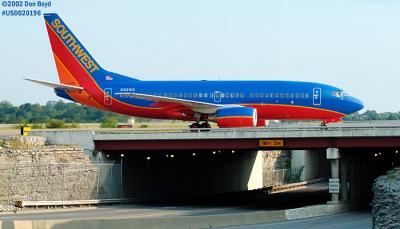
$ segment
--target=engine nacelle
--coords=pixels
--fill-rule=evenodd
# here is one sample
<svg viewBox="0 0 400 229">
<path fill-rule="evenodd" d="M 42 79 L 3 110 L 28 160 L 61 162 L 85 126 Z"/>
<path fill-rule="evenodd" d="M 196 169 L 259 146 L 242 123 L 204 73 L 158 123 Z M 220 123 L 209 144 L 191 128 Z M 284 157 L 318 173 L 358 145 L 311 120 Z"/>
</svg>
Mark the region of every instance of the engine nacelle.
<svg viewBox="0 0 400 229">
<path fill-rule="evenodd" d="M 247 127 L 253 127 L 257 125 L 257 110 L 253 108 L 247 107 L 233 107 L 231 108 L 225 108 L 217 110 L 216 115 L 216 121 L 217 125 L 221 128 Z"/>
<path fill-rule="evenodd" d="M 257 127 L 265 127 L 269 125 L 269 120 L 262 119 L 258 119 L 257 122 Z"/>
</svg>

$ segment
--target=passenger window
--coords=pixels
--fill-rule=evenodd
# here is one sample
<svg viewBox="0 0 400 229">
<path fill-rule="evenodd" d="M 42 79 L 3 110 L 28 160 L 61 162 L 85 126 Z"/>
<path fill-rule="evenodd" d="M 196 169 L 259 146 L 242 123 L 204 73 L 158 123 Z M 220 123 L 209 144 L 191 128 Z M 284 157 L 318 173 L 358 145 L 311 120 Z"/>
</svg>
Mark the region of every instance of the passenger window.
<svg viewBox="0 0 400 229">
<path fill-rule="evenodd" d="M 235 97 L 238 98 L 239 98 L 239 93 L 235 93 Z"/>
<path fill-rule="evenodd" d="M 192 93 L 188 93 L 188 97 L 191 98 L 192 97 Z"/>
<path fill-rule="evenodd" d="M 301 93 L 300 97 L 303 98 L 305 97 L 304 93 Z"/>
<path fill-rule="evenodd" d="M 167 92 L 164 92 L 163 96 L 166 97 L 167 97 Z"/>
<path fill-rule="evenodd" d="M 197 98 L 197 93 L 193 93 L 193 97 L 196 98 Z"/>
<path fill-rule="evenodd" d="M 307 92 L 305 95 L 305 98 L 309 98 L 309 94 Z"/>
<path fill-rule="evenodd" d="M 254 97 L 254 93 L 250 93 L 250 97 L 253 98 Z"/>
<path fill-rule="evenodd" d="M 240 93 L 240 97 L 243 98 L 244 98 L 244 93 Z"/>
<path fill-rule="evenodd" d="M 187 93 L 184 93 L 183 96 L 185 98 L 187 98 Z"/>
<path fill-rule="evenodd" d="M 200 93 L 197 95 L 201 98 L 204 96 L 202 95 L 204 94 Z"/>
<path fill-rule="evenodd" d="M 183 94 L 181 93 L 179 93 L 179 98 L 182 98 Z"/>
<path fill-rule="evenodd" d="M 208 97 L 208 93 L 204 93 L 204 98 L 207 98 Z"/>
<path fill-rule="evenodd" d="M 258 98 L 259 97 L 259 93 L 255 93 L 255 97 Z"/>
<path fill-rule="evenodd" d="M 289 98 L 289 93 L 285 93 L 285 98 Z"/>
<path fill-rule="evenodd" d="M 280 98 L 284 98 L 284 93 L 280 93 L 280 97 L 279 95 Z"/>
<path fill-rule="evenodd" d="M 174 97 L 177 98 L 177 93 L 174 93 Z"/>
<path fill-rule="evenodd" d="M 294 98 L 294 93 L 290 93 L 290 98 Z"/>
<path fill-rule="evenodd" d="M 264 98 L 264 93 L 260 93 L 260 98 Z"/>
<path fill-rule="evenodd" d="M 172 93 L 171 92 L 167 95 L 170 97 L 172 97 Z"/>
<path fill-rule="evenodd" d="M 296 93 L 295 96 L 295 98 L 299 98 L 299 93 Z"/>
</svg>

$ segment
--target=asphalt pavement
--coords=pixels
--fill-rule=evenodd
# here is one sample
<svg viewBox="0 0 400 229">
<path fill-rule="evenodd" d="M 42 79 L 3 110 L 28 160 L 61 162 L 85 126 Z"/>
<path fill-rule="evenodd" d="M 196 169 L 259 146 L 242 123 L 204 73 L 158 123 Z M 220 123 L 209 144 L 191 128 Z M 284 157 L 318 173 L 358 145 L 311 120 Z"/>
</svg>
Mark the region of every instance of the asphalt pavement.
<svg viewBox="0 0 400 229">
<path fill-rule="evenodd" d="M 329 198 L 329 194 L 327 190 L 327 182 L 320 182 L 322 183 L 313 184 L 303 188 L 268 195 L 264 192 L 260 191 L 244 193 L 226 194 L 217 195 L 212 197 L 194 198 L 187 200 L 182 200 L 162 202 L 153 202 L 138 204 L 125 205 L 105 206 L 86 208 L 81 208 L 75 207 L 62 209 L 62 208 L 46 210 L 44 209 L 25 209 L 16 213 L 0 213 L 0 221 L 25 220 L 75 219 L 124 218 L 139 218 L 160 217 L 183 216 L 213 215 L 224 214 L 246 213 L 275 210 L 281 210 L 319 204 L 324 204 Z"/>
<path fill-rule="evenodd" d="M 301 229 L 363 229 L 372 228 L 371 213 L 367 212 L 348 212 L 350 213 L 345 213 L 334 215 L 296 220 L 262 224 L 248 225 L 234 226 L 224 227 L 220 227 L 220 229 L 294 229 L 292 228 Z"/>
<path fill-rule="evenodd" d="M 254 209 L 249 209 L 237 207 L 217 207 L 195 206 L 165 206 L 143 205 L 126 205 L 124 206 L 114 206 L 93 208 L 79 208 L 48 210 L 41 210 L 37 211 L 33 210 L 29 210 L 15 213 L 0 214 L 0 221 L 29 220 L 41 220 L 76 219 L 111 219 L 134 218 L 149 218 L 162 217 L 185 216 L 217 215 L 220 214 L 233 214 L 254 212 Z"/>
</svg>

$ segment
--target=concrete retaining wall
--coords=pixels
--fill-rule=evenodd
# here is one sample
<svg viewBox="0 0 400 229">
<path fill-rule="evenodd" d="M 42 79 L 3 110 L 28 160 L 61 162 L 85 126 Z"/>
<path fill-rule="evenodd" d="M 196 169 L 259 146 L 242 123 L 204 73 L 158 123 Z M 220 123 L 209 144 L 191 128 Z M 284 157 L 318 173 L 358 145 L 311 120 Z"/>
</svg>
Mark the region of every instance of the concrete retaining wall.
<svg viewBox="0 0 400 229">
<path fill-rule="evenodd" d="M 299 171 L 300 181 L 304 181 L 321 178 L 322 177 L 329 177 L 330 173 L 330 166 L 329 162 L 326 158 L 326 150 L 292 150 L 291 169 Z"/>
<path fill-rule="evenodd" d="M 93 130 L 86 130 L 78 129 L 80 130 L 73 129 L 75 130 L 35 130 L 31 131 L 30 135 L 35 136 L 39 136 L 44 137 L 48 140 L 47 144 L 58 145 L 76 145 L 85 150 L 92 151 L 94 150 L 93 134 Z"/>
<path fill-rule="evenodd" d="M 31 137 L 20 140 L 19 137 L 2 138 L 0 153 L 0 205 L 12 204 L 17 200 L 27 200 L 31 201 L 38 200 L 63 200 L 92 199 L 96 198 L 96 190 L 98 171 L 98 166 L 93 165 L 88 157 L 81 148 L 66 146 L 44 146 L 45 139 L 36 137 Z"/>
<path fill-rule="evenodd" d="M 261 150 L 258 152 L 261 152 L 263 157 L 263 164 L 262 162 L 263 167 L 262 171 L 263 175 L 263 186 L 265 187 L 277 184 L 286 180 L 288 180 L 287 177 L 290 174 L 286 171 L 282 171 L 285 170 L 289 169 L 291 156 L 290 151 L 283 150 L 283 151 L 279 150 L 275 150 L 267 151 Z M 283 172 L 277 174 L 276 171 L 281 171 Z"/>
</svg>

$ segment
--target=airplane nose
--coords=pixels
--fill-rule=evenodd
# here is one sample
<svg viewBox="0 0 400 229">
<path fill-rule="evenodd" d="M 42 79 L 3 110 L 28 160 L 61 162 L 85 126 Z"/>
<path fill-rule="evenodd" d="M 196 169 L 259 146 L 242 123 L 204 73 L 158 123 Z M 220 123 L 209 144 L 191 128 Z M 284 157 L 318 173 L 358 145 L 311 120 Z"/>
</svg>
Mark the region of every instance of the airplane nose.
<svg viewBox="0 0 400 229">
<path fill-rule="evenodd" d="M 364 105 L 362 101 L 354 97 L 350 96 L 349 99 L 351 110 L 350 108 L 351 112 L 351 113 L 355 113 L 355 112 L 359 111 L 364 108 Z"/>
</svg>

